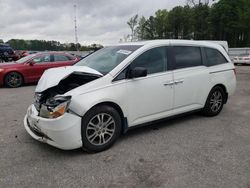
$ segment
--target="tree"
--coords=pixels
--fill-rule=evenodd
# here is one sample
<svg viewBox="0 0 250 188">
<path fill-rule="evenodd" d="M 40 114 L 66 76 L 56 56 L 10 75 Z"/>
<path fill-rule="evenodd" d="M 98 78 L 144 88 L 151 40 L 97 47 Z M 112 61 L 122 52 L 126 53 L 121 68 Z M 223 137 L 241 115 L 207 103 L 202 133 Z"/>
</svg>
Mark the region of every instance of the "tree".
<svg viewBox="0 0 250 188">
<path fill-rule="evenodd" d="M 209 29 L 209 16 L 210 10 L 208 5 L 206 4 L 200 4 L 193 7 L 193 25 L 194 39 L 205 40 L 211 39 L 210 38 Z"/>
<path fill-rule="evenodd" d="M 202 5 L 201 4 L 207 5 L 211 2 L 214 2 L 216 0 L 187 0 L 187 5 L 192 6 Z"/>
<path fill-rule="evenodd" d="M 250 46 L 250 0 L 221 0 L 217 1 L 211 0 L 188 0 L 192 6 L 187 5 L 185 6 L 178 6 L 169 11 L 165 10 L 166 9 L 156 11 L 154 15 L 147 18 L 142 16 L 137 23 L 137 19 L 130 19 L 130 25 L 133 29 L 132 30 L 133 36 L 136 36 L 140 40 L 169 38 L 174 39 L 185 39 L 208 40 L 223 40 L 228 41 L 230 47 L 242 47 Z M 134 25 L 137 28 L 134 30 Z"/>
<path fill-rule="evenodd" d="M 143 39 L 147 39 L 146 23 L 146 19 L 143 15 L 139 20 L 138 25 L 135 32 L 137 36 L 137 38 L 143 40 Z"/>
<path fill-rule="evenodd" d="M 169 21 L 170 31 L 170 38 L 179 39 L 183 38 L 183 20 L 185 16 L 183 14 L 183 8 L 184 7 L 178 6 L 174 8 L 169 12 L 168 23 Z"/>
<path fill-rule="evenodd" d="M 138 15 L 136 14 L 135 16 L 131 17 L 127 23 L 129 26 L 131 30 L 131 41 L 134 41 L 135 37 L 135 29 L 138 23 Z"/>
<path fill-rule="evenodd" d="M 167 30 L 168 32 L 168 13 L 166 9 L 162 9 L 164 10 L 158 10 L 155 14 L 154 22 L 155 28 L 155 38 L 162 39 L 167 37 L 168 35 Z"/>
<path fill-rule="evenodd" d="M 185 5 L 182 11 L 182 30 L 183 28 L 182 34 L 182 38 L 185 39 L 192 39 L 194 38 L 193 34 L 194 26 L 193 27 L 194 23 L 194 19 L 193 10 L 190 6 L 187 5 L 186 7 Z"/>
<path fill-rule="evenodd" d="M 239 47 L 243 46 L 250 45 L 249 40 L 250 33 L 249 32 L 249 25 L 250 21 L 249 10 L 250 8 L 249 1 L 243 0 L 220 0 L 220 1 L 212 6 L 211 11 L 210 17 L 211 23 L 211 28 L 213 39 L 227 40 L 229 43 L 231 47 Z"/>
<path fill-rule="evenodd" d="M 60 42 L 56 41 L 35 40 L 28 40 L 16 39 L 12 39 L 6 42 L 14 49 L 17 50 L 23 50 L 42 51 L 48 50 L 51 51 L 76 51 L 77 48 L 83 51 L 89 51 L 94 49 L 94 50 L 102 48 L 103 46 L 99 44 L 95 44 L 88 46 L 82 46 L 82 45 L 78 43 L 78 44 L 71 43 L 61 44 Z"/>
</svg>

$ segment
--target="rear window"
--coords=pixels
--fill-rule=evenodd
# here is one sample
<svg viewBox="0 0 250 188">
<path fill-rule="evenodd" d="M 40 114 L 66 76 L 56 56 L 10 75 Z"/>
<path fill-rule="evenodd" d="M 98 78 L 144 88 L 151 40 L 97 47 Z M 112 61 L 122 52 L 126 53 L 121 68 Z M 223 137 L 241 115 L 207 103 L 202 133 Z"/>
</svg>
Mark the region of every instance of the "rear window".
<svg viewBox="0 0 250 188">
<path fill-rule="evenodd" d="M 226 58 L 216 49 L 210 48 L 204 48 L 205 53 L 206 57 L 206 62 L 207 66 L 219 65 L 220 64 L 226 63 L 228 62 Z"/>
<path fill-rule="evenodd" d="M 175 59 L 175 67 L 176 69 L 185 68 L 197 66 L 203 65 L 202 64 L 201 52 L 200 47 L 184 46 L 175 46 L 174 49 L 175 55 L 174 53 Z"/>
</svg>

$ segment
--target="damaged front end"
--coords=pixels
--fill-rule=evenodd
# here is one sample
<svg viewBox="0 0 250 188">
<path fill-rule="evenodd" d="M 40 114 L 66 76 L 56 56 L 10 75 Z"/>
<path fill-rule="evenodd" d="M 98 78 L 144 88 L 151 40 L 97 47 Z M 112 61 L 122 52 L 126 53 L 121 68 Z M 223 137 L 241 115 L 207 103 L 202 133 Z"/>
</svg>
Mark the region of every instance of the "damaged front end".
<svg viewBox="0 0 250 188">
<path fill-rule="evenodd" d="M 65 77 L 61 80 L 60 80 L 58 84 L 45 90 L 41 92 L 36 92 L 35 95 L 34 105 L 36 109 L 38 112 L 38 116 L 45 118 L 50 118 L 48 119 L 56 118 L 61 116 L 66 112 L 68 111 L 68 107 L 70 103 L 71 99 L 71 96 L 61 96 L 69 91 L 99 78 L 103 76 L 99 74 L 97 74 L 74 71 Z"/>
</svg>

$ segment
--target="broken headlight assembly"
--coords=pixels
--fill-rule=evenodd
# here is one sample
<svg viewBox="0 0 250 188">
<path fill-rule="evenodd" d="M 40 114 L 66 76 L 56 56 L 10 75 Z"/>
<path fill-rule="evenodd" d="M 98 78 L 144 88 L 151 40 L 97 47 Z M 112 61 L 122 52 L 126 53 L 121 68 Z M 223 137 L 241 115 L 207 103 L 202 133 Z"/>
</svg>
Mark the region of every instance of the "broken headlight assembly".
<svg viewBox="0 0 250 188">
<path fill-rule="evenodd" d="M 47 99 L 45 103 L 41 105 L 40 114 L 38 114 L 42 117 L 51 119 L 56 118 L 61 116 L 68 110 L 68 106 L 69 106 L 71 100 L 71 96 L 55 96 L 55 97 Z"/>
</svg>

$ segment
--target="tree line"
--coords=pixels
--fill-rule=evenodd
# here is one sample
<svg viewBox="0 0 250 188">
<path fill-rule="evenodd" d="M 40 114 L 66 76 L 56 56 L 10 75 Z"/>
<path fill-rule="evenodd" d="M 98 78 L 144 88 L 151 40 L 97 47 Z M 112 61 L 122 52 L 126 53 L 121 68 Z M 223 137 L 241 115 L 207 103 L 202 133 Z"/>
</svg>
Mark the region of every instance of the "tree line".
<svg viewBox="0 0 250 188">
<path fill-rule="evenodd" d="M 11 39 L 6 42 L 6 43 L 10 45 L 13 49 L 17 50 L 21 50 L 40 51 L 46 51 L 44 50 L 53 51 L 78 51 L 76 50 L 85 51 L 90 51 L 94 50 L 94 51 L 103 47 L 102 45 L 98 44 L 93 44 L 86 46 L 80 44 L 68 43 L 61 43 L 57 41 L 36 40 L 31 40 L 15 39 Z M 0 39 L 0 43 L 3 43 L 3 40 Z"/>
<path fill-rule="evenodd" d="M 162 9 L 156 11 L 154 15 L 147 18 L 143 16 L 140 17 L 136 15 L 129 19 L 127 23 L 131 30 L 131 34 L 124 37 L 123 40 L 128 41 L 159 39 L 182 39 L 205 40 L 223 40 L 227 41 L 230 47 L 250 47 L 250 0 L 221 0 L 213 2 L 206 0 L 188 0 L 187 5 L 174 7 L 172 10 Z"/>
</svg>

